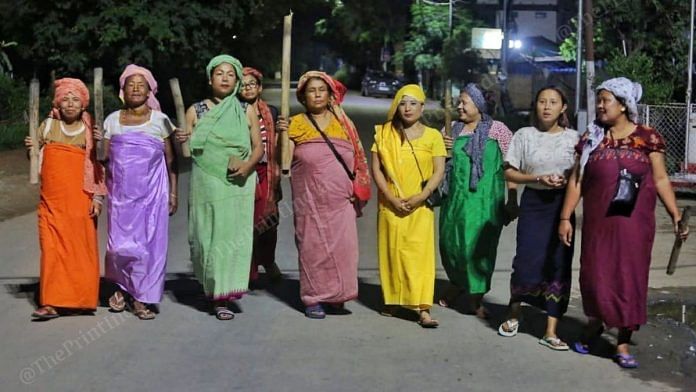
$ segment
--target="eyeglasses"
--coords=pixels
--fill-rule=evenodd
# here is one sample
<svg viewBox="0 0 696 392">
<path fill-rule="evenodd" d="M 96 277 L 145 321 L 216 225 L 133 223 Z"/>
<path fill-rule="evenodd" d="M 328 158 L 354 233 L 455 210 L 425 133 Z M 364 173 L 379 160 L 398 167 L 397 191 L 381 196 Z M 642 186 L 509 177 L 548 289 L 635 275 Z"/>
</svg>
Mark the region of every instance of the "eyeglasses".
<svg viewBox="0 0 696 392">
<path fill-rule="evenodd" d="M 241 84 L 241 88 L 244 89 L 250 88 L 251 89 L 255 88 L 259 86 L 258 83 L 254 82 L 250 82 L 250 83 Z"/>
</svg>

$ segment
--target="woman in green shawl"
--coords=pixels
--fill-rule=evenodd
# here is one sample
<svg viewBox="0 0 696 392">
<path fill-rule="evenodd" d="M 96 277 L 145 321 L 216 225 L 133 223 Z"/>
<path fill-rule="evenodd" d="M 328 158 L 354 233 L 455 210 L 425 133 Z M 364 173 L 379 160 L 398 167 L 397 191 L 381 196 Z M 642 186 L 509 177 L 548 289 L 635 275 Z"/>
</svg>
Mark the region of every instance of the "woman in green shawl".
<svg viewBox="0 0 696 392">
<path fill-rule="evenodd" d="M 241 103 L 236 96 L 241 86 L 242 64 L 230 55 L 219 55 L 211 60 L 206 68 L 213 97 L 191 105 L 186 114 L 187 128 L 177 133 L 177 141 L 184 142 L 190 137 L 193 162 L 190 184 L 189 215 L 189 241 L 194 273 L 203 286 L 204 292 L 213 302 L 214 313 L 219 320 L 228 320 L 234 318 L 234 314 L 228 307 L 230 301 L 240 298 L 248 289 L 253 240 L 253 219 L 256 179 L 255 168 L 263 153 L 257 115 L 252 107 Z"/>
</svg>

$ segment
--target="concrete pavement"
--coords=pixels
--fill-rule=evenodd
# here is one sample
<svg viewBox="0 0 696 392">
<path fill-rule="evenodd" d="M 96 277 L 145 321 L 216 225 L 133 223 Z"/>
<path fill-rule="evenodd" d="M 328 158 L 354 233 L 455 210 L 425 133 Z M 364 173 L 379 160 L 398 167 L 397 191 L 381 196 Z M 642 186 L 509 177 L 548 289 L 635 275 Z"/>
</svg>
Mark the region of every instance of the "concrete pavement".
<svg viewBox="0 0 696 392">
<path fill-rule="evenodd" d="M 486 298 L 495 318 L 489 325 L 462 313 L 463 303 L 453 309 L 434 308 L 433 315 L 441 321 L 441 328 L 425 331 L 408 319 L 380 317 L 381 298 L 376 255 L 376 200 L 371 201 L 359 223 L 360 249 L 360 299 L 346 305 L 354 314 L 345 316 L 330 316 L 325 320 L 309 320 L 303 316 L 298 296 L 297 254 L 294 243 L 288 181 L 283 181 L 285 197 L 276 258 L 287 279 L 268 290 L 255 290 L 239 302 L 241 313 L 232 321 L 222 322 L 207 314 L 206 305 L 191 274 L 186 229 L 187 172 L 181 176 L 179 212 L 171 219 L 167 287 L 159 316 L 153 321 L 141 321 L 126 313 L 114 314 L 100 306 L 95 316 L 65 317 L 48 322 L 30 322 L 39 258 L 35 213 L 0 222 L 0 279 L 4 289 L 0 294 L 2 353 L 0 360 L 0 391 L 140 391 L 144 390 L 259 391 L 551 391 L 571 388 L 577 391 L 674 391 L 672 386 L 641 377 L 641 370 L 623 372 L 607 358 L 547 350 L 536 342 L 543 332 L 544 316 L 530 310 L 519 335 L 511 339 L 498 337 L 495 331 L 508 299 L 508 284 L 515 243 L 515 224 L 503 229 L 492 291 Z M 671 278 L 663 274 L 673 237 L 662 209 L 658 207 L 658 227 L 650 282 L 652 287 L 696 285 L 696 240 L 685 244 L 679 269 Z M 371 124 L 383 121 L 390 100 L 349 96 L 345 107 L 360 129 L 366 149 L 372 133 Z M 575 283 L 569 316 L 561 322 L 561 337 L 575 339 L 584 320 Z M 105 250 L 105 218 L 100 219 L 101 252 Z M 447 276 L 438 268 L 438 290 L 443 288 Z M 642 353 L 650 349 L 640 346 L 640 331 L 636 338 Z"/>
</svg>

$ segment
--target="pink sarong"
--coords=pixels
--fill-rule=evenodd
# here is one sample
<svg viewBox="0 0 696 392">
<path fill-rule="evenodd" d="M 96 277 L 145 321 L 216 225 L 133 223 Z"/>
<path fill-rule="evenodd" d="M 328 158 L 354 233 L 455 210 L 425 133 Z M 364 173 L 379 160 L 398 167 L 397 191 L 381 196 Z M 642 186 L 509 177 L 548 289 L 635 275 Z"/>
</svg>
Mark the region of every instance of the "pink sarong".
<svg viewBox="0 0 696 392">
<path fill-rule="evenodd" d="M 322 303 L 342 303 L 356 298 L 358 293 L 357 273 L 359 252 L 357 236 L 356 213 L 350 199 L 353 193 L 352 183 L 347 174 L 322 138 L 300 144 L 295 147 L 291 180 L 296 244 L 299 252 L 300 294 L 302 302 L 307 306 Z M 353 167 L 354 155 L 352 144 L 348 140 L 331 139 L 338 152 L 343 158 L 348 167 Z"/>
</svg>

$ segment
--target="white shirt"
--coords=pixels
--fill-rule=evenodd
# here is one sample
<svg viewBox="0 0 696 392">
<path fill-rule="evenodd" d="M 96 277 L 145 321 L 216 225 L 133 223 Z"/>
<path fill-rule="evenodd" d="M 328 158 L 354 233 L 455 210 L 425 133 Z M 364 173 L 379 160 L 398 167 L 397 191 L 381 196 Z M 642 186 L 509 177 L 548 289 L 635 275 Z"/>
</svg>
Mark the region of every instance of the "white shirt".
<svg viewBox="0 0 696 392">
<path fill-rule="evenodd" d="M 138 125 L 121 125 L 120 120 L 120 111 L 113 112 L 104 120 L 104 138 L 109 140 L 112 136 L 134 132 L 138 132 L 163 140 L 169 136 L 174 128 L 168 116 L 160 111 L 152 110 L 150 114 L 150 119 L 145 123 Z"/>
<path fill-rule="evenodd" d="M 520 129 L 514 134 L 508 151 L 506 155 L 505 160 L 508 164 L 523 173 L 535 175 L 542 175 L 559 174 L 568 177 L 575 161 L 575 147 L 579 140 L 579 135 L 577 131 L 568 128 L 556 133 L 543 132 L 534 127 L 526 127 Z M 550 189 L 543 184 L 532 183 L 526 185 L 536 189 Z"/>
</svg>

